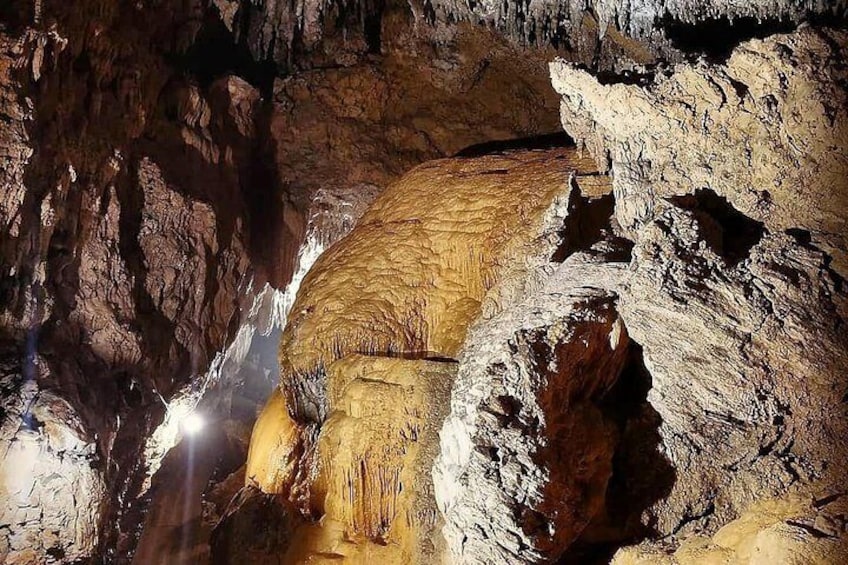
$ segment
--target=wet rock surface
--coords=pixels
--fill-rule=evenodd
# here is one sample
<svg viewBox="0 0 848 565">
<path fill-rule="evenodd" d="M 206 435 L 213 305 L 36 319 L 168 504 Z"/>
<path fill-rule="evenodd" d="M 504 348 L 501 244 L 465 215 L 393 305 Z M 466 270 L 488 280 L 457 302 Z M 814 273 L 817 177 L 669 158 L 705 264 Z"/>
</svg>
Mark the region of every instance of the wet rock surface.
<svg viewBox="0 0 848 565">
<path fill-rule="evenodd" d="M 346 232 L 375 193 L 410 166 L 469 144 L 556 130 L 555 98 L 546 80 L 545 58 L 536 52 L 526 60 L 495 34 L 448 34 L 449 40 L 433 42 L 415 35 L 402 15 L 391 24 L 399 43 L 386 57 L 338 44 L 335 49 L 352 53 L 341 69 L 319 69 L 274 80 L 263 65 L 244 58 L 234 35 L 220 33 L 216 12 L 198 3 L 165 2 L 155 6 L 80 1 L 75 3 L 14 2 L 2 9 L 0 88 L 2 95 L 2 231 L 0 254 L 2 336 L 43 355 L 51 376 L 40 380 L 75 410 L 85 437 L 97 447 L 91 462 L 108 489 L 104 503 L 93 506 L 97 524 L 79 557 L 101 555 L 105 560 L 128 561 L 138 538 L 147 498 L 139 499 L 168 449 L 179 441 L 179 417 L 197 406 L 250 425 L 272 384 L 275 363 L 266 360 L 293 297 L 281 296 L 292 277 L 302 277 L 319 251 Z M 501 83 L 516 76 L 526 85 L 494 98 L 460 141 L 420 144 L 429 134 L 448 140 L 448 129 L 479 113 L 492 80 Z M 376 89 L 393 89 L 389 97 L 360 95 L 366 77 L 376 77 Z M 492 54 L 492 69 L 472 94 L 476 74 Z M 530 111 L 507 111 L 515 96 L 533 101 Z M 71 517 L 82 499 L 66 498 L 57 506 Z M 431 110 L 433 118 L 409 124 L 418 107 Z M 299 56 L 305 67 L 321 66 L 321 57 Z M 405 109 L 403 99 L 412 92 L 423 102 Z M 256 373 L 241 370 L 252 358 L 260 361 Z M 338 144 L 327 147 L 323 140 L 336 131 Z M 464 80 L 452 78 L 452 67 L 463 67 Z M 464 99 L 470 100 L 461 111 L 451 106 Z M 467 45 L 458 58 L 456 43 Z"/>
<path fill-rule="evenodd" d="M 200 1 L 11 0 L 0 6 L 0 454 L 0 560 L 11 563 L 130 562 L 145 562 L 406 561 L 413 562 L 609 562 L 622 562 L 844 562 L 845 399 L 848 369 L 846 274 L 848 270 L 844 3 L 627 2 L 367 3 Z M 517 166 L 502 140 L 557 133 L 561 128 L 577 142 L 582 171 L 572 176 L 551 163 L 524 173 L 523 197 L 481 207 Z M 495 160 L 473 195 L 450 204 L 456 189 L 430 196 L 414 181 L 366 213 L 375 198 L 415 166 L 460 152 L 458 161 Z M 479 236 L 474 216 L 505 216 L 482 246 L 530 238 L 494 258 L 474 285 L 456 249 Z M 559 189 L 540 226 L 510 223 L 554 176 Z M 269 394 L 274 399 L 259 421 L 252 441 L 274 444 L 265 457 L 246 457 L 248 431 Z M 363 214 L 373 234 L 352 251 L 339 243 Z M 207 437 L 186 438 L 181 421 L 193 412 L 209 415 Z M 401 237 L 429 214 L 446 223 L 423 238 Z M 287 323 L 280 389 L 276 345 Z M 534 139 L 539 148 L 570 143 L 563 135 Z M 420 299 L 431 286 L 461 301 Z M 385 349 L 392 356 L 361 360 L 356 355 Z M 394 267 L 377 273 L 374 256 Z"/>
</svg>

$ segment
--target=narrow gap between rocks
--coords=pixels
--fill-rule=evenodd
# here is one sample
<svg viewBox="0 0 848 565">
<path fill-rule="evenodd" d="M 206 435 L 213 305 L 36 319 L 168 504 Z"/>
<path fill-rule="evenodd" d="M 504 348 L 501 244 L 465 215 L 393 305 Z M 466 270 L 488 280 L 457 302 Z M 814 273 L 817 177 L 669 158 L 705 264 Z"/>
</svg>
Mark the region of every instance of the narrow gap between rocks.
<svg viewBox="0 0 848 565">
<path fill-rule="evenodd" d="M 620 437 L 613 457 L 613 474 L 607 486 L 605 508 L 587 527 L 558 563 L 565 565 L 600 565 L 609 563 L 615 552 L 623 546 L 638 543 L 655 535 L 651 527 L 642 524 L 642 513 L 669 493 L 676 477 L 674 468 L 660 451 L 661 438 L 659 432 L 662 419 L 646 398 L 652 386 L 652 377 L 645 365 L 642 347 L 631 339 L 626 363 L 616 383 L 599 404 L 605 418 L 615 423 Z"/>
<path fill-rule="evenodd" d="M 593 198 L 584 196 L 581 192 L 579 187 L 575 187 L 565 222 L 561 232 L 562 242 L 551 258 L 551 262 L 560 263 L 575 252 L 589 250 L 593 245 L 610 236 L 610 221 L 614 210 L 615 200 L 612 193 Z"/>
<path fill-rule="evenodd" d="M 500 154 L 516 150 L 538 150 L 551 149 L 559 147 L 565 147 L 574 145 L 574 141 L 565 132 L 557 132 L 525 138 L 498 140 L 477 144 L 464 148 L 453 156 L 468 158 L 494 154 Z"/>
</svg>

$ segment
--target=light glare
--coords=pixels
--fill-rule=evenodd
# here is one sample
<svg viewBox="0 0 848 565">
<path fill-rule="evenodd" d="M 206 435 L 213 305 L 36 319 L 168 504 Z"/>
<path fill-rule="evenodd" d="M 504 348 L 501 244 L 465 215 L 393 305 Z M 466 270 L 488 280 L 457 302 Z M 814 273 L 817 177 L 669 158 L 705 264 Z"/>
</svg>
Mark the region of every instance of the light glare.
<svg viewBox="0 0 848 565">
<path fill-rule="evenodd" d="M 205 425 L 205 420 L 198 414 L 194 412 L 188 414 L 183 421 L 183 428 L 186 433 L 190 435 L 195 435 L 201 431 Z"/>
</svg>

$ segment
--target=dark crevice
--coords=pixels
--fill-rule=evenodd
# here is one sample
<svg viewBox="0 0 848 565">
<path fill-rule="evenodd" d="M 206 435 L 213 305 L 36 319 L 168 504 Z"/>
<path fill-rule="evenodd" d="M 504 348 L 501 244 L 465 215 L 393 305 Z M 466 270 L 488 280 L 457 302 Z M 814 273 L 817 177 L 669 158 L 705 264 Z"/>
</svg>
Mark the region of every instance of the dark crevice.
<svg viewBox="0 0 848 565">
<path fill-rule="evenodd" d="M 787 520 L 786 524 L 803 530 L 816 539 L 838 539 L 838 536 L 825 532 L 817 528 L 813 525 L 808 524 L 795 520 Z"/>
<path fill-rule="evenodd" d="M 582 251 L 590 251 L 600 242 L 607 242 L 603 250 L 605 260 L 616 262 L 629 262 L 633 243 L 614 234 L 613 225 L 613 215 L 615 211 L 615 197 L 612 193 L 594 197 L 586 197 L 581 193 L 579 183 L 575 183 L 564 224 L 559 234 L 561 243 L 551 257 L 552 262 L 561 263 L 575 253 Z"/>
<path fill-rule="evenodd" d="M 601 85 L 621 84 L 643 86 L 647 86 L 653 83 L 658 73 L 658 69 L 652 67 L 644 70 L 634 71 L 636 70 L 623 70 L 619 72 L 611 70 L 604 70 L 592 73 Z"/>
<path fill-rule="evenodd" d="M 470 146 L 458 152 L 453 156 L 466 158 L 477 157 L 492 154 L 500 154 L 518 150 L 538 150 L 551 149 L 559 147 L 566 147 L 575 145 L 573 139 L 563 132 L 557 132 L 526 138 L 491 141 Z"/>
<path fill-rule="evenodd" d="M 381 36 L 382 30 L 382 21 L 385 8 L 383 0 L 377 0 L 374 5 L 369 9 L 363 6 L 364 14 L 362 15 L 363 23 L 363 29 L 366 43 L 369 54 L 381 54 L 382 40 Z"/>
<path fill-rule="evenodd" d="M 808 248 L 811 244 L 812 238 L 810 232 L 807 230 L 796 228 L 791 228 L 786 230 L 787 235 L 791 236 L 798 244 Z"/>
<path fill-rule="evenodd" d="M 171 55 L 166 58 L 171 65 L 196 79 L 201 87 L 206 88 L 217 78 L 231 74 L 241 77 L 260 91 L 265 98 L 271 98 L 274 80 L 278 75 L 277 65 L 270 59 L 256 60 L 246 45 L 237 42 L 232 33 L 219 18 L 210 13 L 206 16 L 203 25 L 192 44 L 184 53 Z"/>
<path fill-rule="evenodd" d="M 673 46 L 686 54 L 695 56 L 702 55 L 712 62 L 721 62 L 727 59 L 735 47 L 744 41 L 756 38 L 764 38 L 773 34 L 790 32 L 797 27 L 797 23 L 791 20 L 772 18 L 742 17 L 730 18 L 726 16 L 699 19 L 698 23 L 693 24 L 679 20 L 667 13 L 657 23 Z"/>
<path fill-rule="evenodd" d="M 597 243 L 612 236 L 611 220 L 614 212 L 615 200 L 612 193 L 593 198 L 583 196 L 579 187 L 575 184 L 569 204 L 569 210 L 560 234 L 561 243 L 552 256 L 551 261 L 557 263 L 561 263 L 572 254 L 581 251 L 588 251 Z"/>
<path fill-rule="evenodd" d="M 0 31 L 4 31 L 16 35 L 21 31 L 23 27 L 34 23 L 35 17 L 34 3 L 30 0 L 3 0 L 0 4 Z"/>
<path fill-rule="evenodd" d="M 789 228 L 785 233 L 794 239 L 797 244 L 806 249 L 823 255 L 823 265 L 826 272 L 830 278 L 835 292 L 840 293 L 847 283 L 840 273 L 836 272 L 832 267 L 833 257 L 817 246 L 813 242 L 811 233 L 807 230 L 799 228 Z M 779 265 L 774 264 L 773 267 L 777 268 Z M 839 320 L 838 316 L 834 319 Z"/>
<path fill-rule="evenodd" d="M 457 359 L 446 356 L 439 352 L 435 351 L 420 351 L 416 350 L 402 351 L 386 351 L 376 352 L 360 350 L 358 354 L 370 357 L 377 357 L 410 360 L 421 360 L 448 363 L 458 363 Z"/>
<path fill-rule="evenodd" d="M 682 209 L 691 211 L 699 225 L 705 244 L 732 266 L 749 257 L 752 249 L 761 239 L 765 233 L 764 224 L 750 218 L 737 210 L 723 197 L 708 188 L 701 188 L 693 194 L 668 198 L 669 202 Z"/>
<path fill-rule="evenodd" d="M 612 556 L 619 548 L 649 539 L 658 535 L 651 523 L 643 523 L 643 514 L 652 505 L 668 495 L 676 479 L 676 471 L 660 450 L 661 440 L 659 432 L 661 418 L 646 398 L 652 386 L 652 378 L 645 365 L 641 346 L 631 340 L 626 364 L 616 383 L 599 404 L 605 418 L 615 423 L 620 438 L 613 459 L 613 474 L 608 484 L 604 509 L 589 525 L 558 563 L 588 565 L 609 563 Z"/>
<path fill-rule="evenodd" d="M 290 186 L 282 180 L 275 156 L 276 149 L 270 135 L 270 118 L 268 112 L 264 111 L 257 122 L 257 141 L 254 147 L 250 167 L 246 172 L 242 192 L 248 216 L 248 253 L 259 282 L 267 282 L 276 289 L 284 289 L 290 282 L 296 268 L 300 246 L 306 237 L 306 206 L 297 202 L 297 197 L 291 193 Z"/>
<path fill-rule="evenodd" d="M 710 495 L 704 494 L 710 498 L 709 502 L 704 510 L 696 514 L 687 514 L 680 520 L 677 526 L 672 533 L 664 537 L 673 537 L 689 525 L 706 519 L 715 513 L 715 504 L 712 499 L 714 495 Z"/>
<path fill-rule="evenodd" d="M 816 500 L 812 505 L 817 509 L 822 508 L 834 502 L 847 495 L 848 495 L 848 491 L 842 491 L 844 492 L 839 492 L 829 495 L 823 497 Z"/>
</svg>

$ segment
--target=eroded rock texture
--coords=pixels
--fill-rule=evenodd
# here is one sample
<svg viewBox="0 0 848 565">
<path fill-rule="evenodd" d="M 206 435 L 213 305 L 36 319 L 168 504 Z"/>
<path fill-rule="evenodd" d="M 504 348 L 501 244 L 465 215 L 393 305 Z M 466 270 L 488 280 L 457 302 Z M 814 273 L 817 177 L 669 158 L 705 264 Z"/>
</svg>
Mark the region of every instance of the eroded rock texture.
<svg viewBox="0 0 848 565">
<path fill-rule="evenodd" d="M 602 70 L 622 70 L 663 61 L 678 60 L 688 51 L 708 50 L 714 54 L 729 50 L 726 43 L 756 34 L 768 33 L 770 27 L 786 28 L 812 17 L 837 17 L 844 14 L 845 2 L 782 0 L 743 3 L 726 0 L 542 0 L 535 2 L 460 2 L 455 0 L 363 1 L 341 5 L 327 0 L 292 1 L 278 0 L 256 3 L 237 0 L 214 0 L 223 21 L 258 59 L 268 58 L 281 62 L 292 62 L 304 51 L 315 53 L 329 61 L 342 64 L 359 52 L 376 52 L 391 35 L 381 24 L 386 16 L 402 6 L 410 12 L 409 17 L 417 28 L 431 26 L 441 33 L 457 22 L 491 28 L 523 45 L 554 45 L 583 63 Z M 706 31 L 729 37 L 704 39 L 690 36 L 699 33 L 698 24 L 706 24 Z M 340 27 L 349 34 L 344 43 L 332 36 Z"/>
<path fill-rule="evenodd" d="M 84 458 L 67 460 L 106 484 L 106 494 L 84 510 L 96 521 L 84 549 L 62 542 L 27 555 L 25 560 L 61 559 L 45 552 L 128 562 L 143 523 L 164 532 L 184 524 L 156 511 L 150 522 L 141 515 L 147 501 L 137 497 L 153 484 L 152 498 L 166 500 L 198 489 L 168 491 L 169 477 L 181 477 L 180 459 L 172 455 L 159 480 L 152 478 L 168 450 L 180 443 L 180 419 L 196 408 L 219 414 L 221 424 L 250 426 L 275 377 L 276 361 L 268 361 L 302 276 L 322 249 L 346 233 L 376 193 L 412 166 L 472 144 L 556 131 L 556 98 L 547 81 L 545 65 L 552 53 L 523 51 L 491 31 L 452 28 L 437 36 L 418 33 L 407 10 L 397 6 L 375 21 L 388 39 L 376 47 L 340 26 L 322 32 L 322 48 L 272 60 L 253 60 L 245 50 L 239 25 L 228 31 L 235 15 L 221 3 L 169 1 L 155 3 L 16 1 L 0 6 L 0 141 L 2 193 L 0 200 L 0 332 L 20 355 L 20 372 L 70 405 L 84 438 L 96 448 Z M 69 541 L 82 496 L 53 501 L 66 529 L 58 538 Z M 37 352 L 47 371 L 32 371 L 24 352 Z M 44 524 L 30 519 L 15 530 L 37 531 Z M 8 387 L 9 402 L 22 402 L 20 387 Z M 144 557 L 173 548 L 166 541 L 158 551 L 145 544 Z M 192 517 L 200 501 L 188 503 Z"/>
<path fill-rule="evenodd" d="M 450 548 L 449 562 L 478 563 L 503 562 L 545 562 L 557 558 L 603 508 L 618 432 L 615 422 L 602 412 L 602 401 L 618 379 L 627 358 L 628 338 L 615 309 L 612 293 L 591 286 L 590 277 L 571 261 L 545 273 L 541 288 L 492 317 L 483 316 L 471 330 L 460 360 L 458 380 L 452 395 L 451 414 L 441 433 L 441 455 L 435 471 L 438 499 L 445 516 L 444 534 Z M 606 285 L 614 275 L 604 279 Z"/>
<path fill-rule="evenodd" d="M 807 28 L 797 33 L 748 42 L 736 49 L 724 65 L 699 64 L 680 66 L 669 76 L 658 75 L 648 87 L 624 84 L 602 85 L 589 75 L 564 63 L 554 63 L 551 69 L 554 86 L 563 97 L 562 116 L 564 129 L 584 144 L 599 163 L 605 163 L 613 177 L 617 203 L 617 217 L 625 231 L 633 229 L 654 218 L 667 199 L 709 188 L 742 214 L 773 231 L 808 230 L 812 243 L 831 255 L 834 267 L 843 276 L 846 272 L 846 152 L 848 100 L 844 89 L 846 33 L 825 28 Z M 754 243 L 741 225 L 737 246 L 742 253 Z"/>
<path fill-rule="evenodd" d="M 624 565 L 628 564 L 669 563 L 689 564 L 721 562 L 763 564 L 776 562 L 830 564 L 843 562 L 848 556 L 848 548 L 845 543 L 845 496 L 819 498 L 796 496 L 758 501 L 739 517 L 718 530 L 713 537 L 695 536 L 685 541 L 677 548 L 636 547 L 621 550 L 612 563 Z"/>
<path fill-rule="evenodd" d="M 297 562 L 331 553 L 354 563 L 386 558 L 396 562 L 428 562 L 441 559 L 443 550 L 436 526 L 439 521 L 429 477 L 438 448 L 437 433 L 447 412 L 447 400 L 455 369 L 452 361 L 462 346 L 468 326 L 478 314 L 488 290 L 517 271 L 539 246 L 553 254 L 559 240 L 556 232 L 567 209 L 569 193 L 578 193 L 573 172 L 592 173 L 595 166 L 571 150 L 559 149 L 437 161 L 414 169 L 380 195 L 350 235 L 324 253 L 304 280 L 281 342 L 282 394 L 275 395 L 255 426 L 246 479 L 266 492 L 284 494 L 307 517 L 321 518 L 320 525 L 305 524 L 287 549 L 287 559 Z M 562 508 L 562 499 L 548 501 L 554 513 Z M 618 370 L 614 359 L 607 372 L 614 378 Z M 566 421 L 557 426 L 587 425 Z M 610 343 L 608 326 L 602 342 Z M 415 484 L 412 494 L 403 485 Z M 556 405 L 557 398 L 540 401 Z"/>
<path fill-rule="evenodd" d="M 281 344 L 282 392 L 265 412 L 251 452 L 257 472 L 247 482 L 288 498 L 307 517 L 324 517 L 305 545 L 341 559 L 380 559 L 389 554 L 369 549 L 367 539 L 409 548 L 398 522 L 384 521 L 401 503 L 383 490 L 394 484 L 391 473 L 375 492 L 366 465 L 343 476 L 350 489 L 321 484 L 356 456 L 373 463 L 373 441 L 343 434 L 369 424 L 333 410 L 339 365 L 354 352 L 401 354 L 419 350 L 457 359 L 455 378 L 433 468 L 433 485 L 443 539 L 430 554 L 401 553 L 402 559 L 467 563 L 519 563 L 590 559 L 635 539 L 658 539 L 618 553 L 619 563 L 661 558 L 696 563 L 769 559 L 839 562 L 847 544 L 839 508 L 845 476 L 846 298 L 842 270 L 846 188 L 841 168 L 845 161 L 843 65 L 846 39 L 839 31 L 809 28 L 744 44 L 723 64 L 684 64 L 646 85 L 602 85 L 585 72 L 559 62 L 551 66 L 554 84 L 563 97 L 563 126 L 604 165 L 602 175 L 589 162 L 557 191 L 532 239 L 487 270 L 451 260 L 454 241 L 475 249 L 461 234 L 416 235 L 437 219 L 440 226 L 454 209 L 463 209 L 462 234 L 474 233 L 476 212 L 522 168 L 503 167 L 480 183 L 486 195 L 464 200 L 462 186 L 447 181 L 462 160 L 419 167 L 384 192 L 349 237 L 325 253 L 305 280 Z M 297 540 L 286 544 L 287 559 L 303 561 L 310 552 Z M 492 231 L 509 241 L 511 226 L 490 213 Z M 428 200 L 433 174 L 441 176 L 442 198 Z M 472 301 L 468 310 L 447 307 L 453 294 Z M 366 410 L 368 384 L 354 391 Z M 480 287 L 467 283 L 486 271 Z M 510 154 L 477 160 L 517 159 Z M 381 443 L 392 454 L 394 442 Z"/>
<path fill-rule="evenodd" d="M 846 338 L 846 119 L 844 2 L 616 1 L 592 2 L 383 2 L 12 0 L 0 4 L 0 337 L 2 379 L 0 561 L 17 563 L 130 562 L 163 562 L 181 558 L 201 562 L 580 562 L 608 557 L 623 544 L 644 542 L 617 555 L 617 561 L 844 561 Z M 512 152 L 490 142 L 557 132 L 562 126 L 582 149 Z M 193 411 L 206 412 L 210 428 L 203 438 L 183 438 L 180 420 Z M 271 397 L 255 428 L 248 457 L 248 431 L 268 393 Z M 568 142 L 562 135 L 534 140 L 536 147 Z M 280 364 L 273 359 L 284 326 Z"/>
<path fill-rule="evenodd" d="M 619 292 L 618 308 L 630 336 L 642 345 L 653 386 L 647 398 L 661 418 L 662 451 L 674 467 L 675 478 L 668 494 L 647 510 L 648 523 L 661 535 L 683 534 L 694 526 L 711 531 L 737 517 L 756 502 L 815 485 L 823 497 L 838 493 L 846 471 L 845 416 L 846 364 L 844 263 L 847 178 L 841 171 L 846 162 L 844 85 L 840 81 L 847 38 L 840 31 L 808 29 L 742 45 L 724 65 L 683 67 L 645 87 L 626 85 L 603 86 L 563 64 L 552 64 L 553 83 L 563 95 L 563 124 L 609 168 L 616 200 L 616 219 L 635 244 L 629 273 Z M 832 538 L 844 547 L 844 530 Z"/>
</svg>

